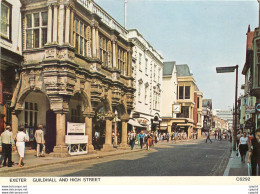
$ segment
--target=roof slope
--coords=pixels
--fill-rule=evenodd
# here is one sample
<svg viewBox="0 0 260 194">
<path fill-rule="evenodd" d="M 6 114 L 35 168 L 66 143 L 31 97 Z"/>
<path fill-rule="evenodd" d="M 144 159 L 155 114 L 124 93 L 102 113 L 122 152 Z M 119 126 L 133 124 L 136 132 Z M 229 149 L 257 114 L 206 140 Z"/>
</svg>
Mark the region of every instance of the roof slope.
<svg viewBox="0 0 260 194">
<path fill-rule="evenodd" d="M 176 65 L 177 71 L 177 77 L 188 76 L 192 76 L 193 75 L 190 71 L 189 66 L 186 64 L 182 64 L 184 65 Z"/>
<path fill-rule="evenodd" d="M 176 62 L 174 61 L 170 62 L 164 62 L 163 72 L 163 76 L 170 75 L 174 74 L 173 73 L 174 65 L 176 65 Z"/>
</svg>

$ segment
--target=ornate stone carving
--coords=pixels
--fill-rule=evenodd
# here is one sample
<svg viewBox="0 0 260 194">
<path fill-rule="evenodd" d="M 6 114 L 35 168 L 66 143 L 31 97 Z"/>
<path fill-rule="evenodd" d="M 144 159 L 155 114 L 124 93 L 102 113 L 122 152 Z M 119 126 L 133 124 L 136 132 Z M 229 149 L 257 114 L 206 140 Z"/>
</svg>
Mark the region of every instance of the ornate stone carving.
<svg viewBox="0 0 260 194">
<path fill-rule="evenodd" d="M 56 58 L 57 52 L 55 48 L 53 48 L 45 50 L 45 58 L 48 59 Z"/>
</svg>

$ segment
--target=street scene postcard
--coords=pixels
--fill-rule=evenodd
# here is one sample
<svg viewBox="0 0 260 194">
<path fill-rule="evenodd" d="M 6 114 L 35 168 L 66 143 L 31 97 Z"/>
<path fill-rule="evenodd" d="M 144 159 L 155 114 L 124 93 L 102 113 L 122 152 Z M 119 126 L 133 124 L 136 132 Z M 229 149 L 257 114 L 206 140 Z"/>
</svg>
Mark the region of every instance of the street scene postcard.
<svg viewBox="0 0 260 194">
<path fill-rule="evenodd" d="M 27 185 L 75 185 L 130 184 L 153 184 L 182 185 L 189 184 L 212 185 L 226 185 L 247 186 L 235 193 L 258 193 L 260 166 L 260 3 L 256 0 L 234 1 L 230 0 L 76 0 L 1 0 L 0 53 L 0 183 L 2 193 L 34 193 L 28 190 Z"/>
</svg>

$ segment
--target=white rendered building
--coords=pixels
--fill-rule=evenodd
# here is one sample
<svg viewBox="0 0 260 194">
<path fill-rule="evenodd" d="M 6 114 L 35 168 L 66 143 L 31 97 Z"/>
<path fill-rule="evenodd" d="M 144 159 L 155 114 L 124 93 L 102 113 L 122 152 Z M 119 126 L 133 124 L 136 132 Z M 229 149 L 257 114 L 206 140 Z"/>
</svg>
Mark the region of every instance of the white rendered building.
<svg viewBox="0 0 260 194">
<path fill-rule="evenodd" d="M 129 121 L 137 129 L 145 129 L 149 131 L 159 129 L 159 124 L 161 120 L 162 100 L 162 86 L 163 64 L 163 59 L 161 55 L 150 45 L 136 29 L 132 29 L 134 30 L 129 30 L 128 38 L 134 45 L 133 49 L 132 62 L 133 70 L 134 84 L 136 88 L 134 104 L 134 109 L 132 112 L 132 117 L 136 117 Z"/>
</svg>

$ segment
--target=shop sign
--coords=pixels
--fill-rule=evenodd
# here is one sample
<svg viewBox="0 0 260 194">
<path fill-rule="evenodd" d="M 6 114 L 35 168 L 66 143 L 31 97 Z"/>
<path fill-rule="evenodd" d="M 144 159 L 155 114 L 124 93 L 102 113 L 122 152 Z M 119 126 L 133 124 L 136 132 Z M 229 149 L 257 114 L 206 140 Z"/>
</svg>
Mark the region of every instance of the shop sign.
<svg viewBox="0 0 260 194">
<path fill-rule="evenodd" d="M 133 113 L 132 117 L 135 118 L 140 118 L 140 113 L 134 112 L 136 113 Z"/>
<path fill-rule="evenodd" d="M 74 123 L 68 122 L 67 125 L 67 134 L 72 133 L 86 134 L 85 133 L 85 123 Z"/>
<path fill-rule="evenodd" d="M 253 106 L 246 106 L 246 110 L 244 111 L 248 114 L 252 114 L 255 113 L 255 107 Z"/>
</svg>

